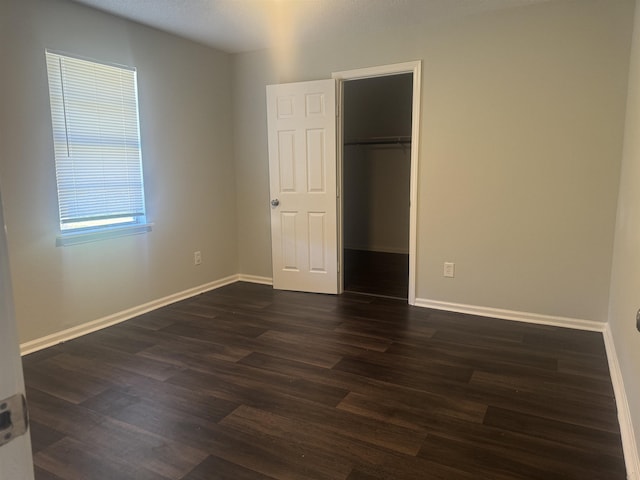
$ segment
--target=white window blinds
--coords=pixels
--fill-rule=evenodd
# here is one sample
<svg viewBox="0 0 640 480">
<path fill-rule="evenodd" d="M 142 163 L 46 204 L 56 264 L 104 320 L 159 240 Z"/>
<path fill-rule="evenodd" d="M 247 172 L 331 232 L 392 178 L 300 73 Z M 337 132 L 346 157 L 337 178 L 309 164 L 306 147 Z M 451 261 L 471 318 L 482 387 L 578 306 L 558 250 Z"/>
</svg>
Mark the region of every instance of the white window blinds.
<svg viewBox="0 0 640 480">
<path fill-rule="evenodd" d="M 108 227 L 116 224 L 144 222 L 145 209 L 137 101 L 136 69 L 106 65 L 46 51 L 52 118 L 61 231 L 97 226 Z"/>
</svg>

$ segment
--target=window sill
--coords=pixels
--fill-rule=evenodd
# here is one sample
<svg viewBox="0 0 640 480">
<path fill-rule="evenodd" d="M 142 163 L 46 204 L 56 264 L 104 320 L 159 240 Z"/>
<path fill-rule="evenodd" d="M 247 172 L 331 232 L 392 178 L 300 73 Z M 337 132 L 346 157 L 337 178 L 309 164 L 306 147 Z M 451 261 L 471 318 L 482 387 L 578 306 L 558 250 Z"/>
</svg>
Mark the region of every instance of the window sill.
<svg viewBox="0 0 640 480">
<path fill-rule="evenodd" d="M 151 231 L 153 223 L 145 223 L 118 227 L 104 228 L 103 229 L 59 234 L 56 238 L 56 246 L 69 246 L 79 244 L 100 241 L 125 236 L 141 234 Z"/>
</svg>

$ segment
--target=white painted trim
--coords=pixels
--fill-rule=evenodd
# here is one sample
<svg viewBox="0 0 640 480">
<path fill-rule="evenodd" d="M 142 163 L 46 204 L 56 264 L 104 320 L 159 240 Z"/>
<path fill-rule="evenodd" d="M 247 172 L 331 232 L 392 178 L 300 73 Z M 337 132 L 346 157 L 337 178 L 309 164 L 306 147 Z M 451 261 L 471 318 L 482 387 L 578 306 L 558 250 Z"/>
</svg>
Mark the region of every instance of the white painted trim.
<svg viewBox="0 0 640 480">
<path fill-rule="evenodd" d="M 416 301 L 416 280 L 417 258 L 417 219 L 418 197 L 418 174 L 419 158 L 420 136 L 420 123 L 421 115 L 420 111 L 421 101 L 421 62 L 413 62 L 413 80 L 412 133 L 411 160 L 410 199 L 409 268 L 408 303 L 413 306 Z"/>
<path fill-rule="evenodd" d="M 603 332 L 603 337 L 607 354 L 610 374 L 611 379 L 615 396 L 621 435 L 628 480 L 640 480 L 640 459 L 626 392 L 616 350 L 614 341 L 609 324 L 607 323 Z"/>
<path fill-rule="evenodd" d="M 488 317 L 538 324 L 547 325 L 591 331 L 603 332 L 607 324 L 602 322 L 565 317 L 545 315 L 533 313 L 486 307 L 422 299 L 417 299 L 415 305 L 420 307 Z"/>
<path fill-rule="evenodd" d="M 344 204 L 343 197 L 344 183 L 343 179 L 344 167 L 344 118 L 343 114 L 344 106 L 344 81 L 335 78 L 335 74 L 331 74 L 336 82 L 336 112 L 337 116 L 336 127 L 336 162 L 337 198 L 337 211 L 338 217 L 337 221 L 338 247 L 338 294 L 344 293 L 344 224 Z"/>
<path fill-rule="evenodd" d="M 332 78 L 340 80 L 350 80 L 393 75 L 400 73 L 407 73 L 414 72 L 415 68 L 420 68 L 421 60 L 413 61 L 391 64 L 368 67 L 337 72 L 332 73 Z"/>
<path fill-rule="evenodd" d="M 254 275 L 238 274 L 238 281 L 241 281 L 251 283 L 267 285 L 273 285 L 273 278 L 271 277 L 256 276 Z"/>
<path fill-rule="evenodd" d="M 342 168 L 342 153 L 343 147 L 341 134 L 343 122 L 342 117 L 342 85 L 345 80 L 352 80 L 406 73 L 413 73 L 412 114 L 411 176 L 410 181 L 410 218 L 409 241 L 409 271 L 408 302 L 411 306 L 416 304 L 416 286 L 417 236 L 418 175 L 420 136 L 421 104 L 421 78 L 422 60 L 357 69 L 332 73 L 332 77 L 338 81 L 339 108 L 338 119 L 338 167 L 341 174 Z M 340 286 L 339 293 L 342 293 L 343 261 L 340 257 Z M 341 232 L 339 238 L 341 252 L 343 247 L 343 240 Z M 340 206 L 340 217 L 342 220 L 342 207 Z M 340 202 L 342 206 L 342 193 L 340 193 Z M 340 184 L 340 192 L 342 191 L 342 185 Z"/>
<path fill-rule="evenodd" d="M 233 275 L 158 299 L 123 311 L 58 332 L 21 344 L 20 349 L 21 355 L 25 355 L 90 333 L 122 322 L 173 303 L 237 282 L 239 279 L 239 275 Z"/>
</svg>

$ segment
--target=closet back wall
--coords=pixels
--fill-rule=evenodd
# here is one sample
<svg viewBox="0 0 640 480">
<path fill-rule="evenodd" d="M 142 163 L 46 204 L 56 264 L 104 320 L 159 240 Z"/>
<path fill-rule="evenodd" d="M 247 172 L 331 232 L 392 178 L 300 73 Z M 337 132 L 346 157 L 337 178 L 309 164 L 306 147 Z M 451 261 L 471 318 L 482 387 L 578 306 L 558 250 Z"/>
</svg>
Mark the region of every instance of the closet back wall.
<svg viewBox="0 0 640 480">
<path fill-rule="evenodd" d="M 410 145 L 371 145 L 351 144 L 363 140 L 393 137 L 411 137 L 412 75 L 405 74 L 344 82 L 344 133 L 345 143 L 343 159 L 344 185 L 343 191 L 344 207 L 344 247 L 348 249 L 407 254 L 409 242 L 409 211 Z"/>
</svg>

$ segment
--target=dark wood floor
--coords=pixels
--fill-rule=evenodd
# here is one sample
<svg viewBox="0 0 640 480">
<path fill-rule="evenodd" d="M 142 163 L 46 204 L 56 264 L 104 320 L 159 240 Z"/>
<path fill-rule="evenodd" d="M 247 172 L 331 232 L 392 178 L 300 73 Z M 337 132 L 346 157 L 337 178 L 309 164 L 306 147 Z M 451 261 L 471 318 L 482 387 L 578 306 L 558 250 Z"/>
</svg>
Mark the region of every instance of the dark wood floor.
<svg viewBox="0 0 640 480">
<path fill-rule="evenodd" d="M 408 299 L 409 255 L 392 253 L 344 249 L 344 290 L 353 293 L 360 293 L 404 299 Z"/>
<path fill-rule="evenodd" d="M 601 334 L 447 313 L 409 307 L 405 302 L 358 295 L 329 296 L 275 291 L 266 286 L 237 283 L 23 358 L 31 419 L 36 478 L 89 480 L 332 479 L 365 480 L 394 479 L 546 479 L 625 479 L 625 474 L 615 405 Z"/>
</svg>

